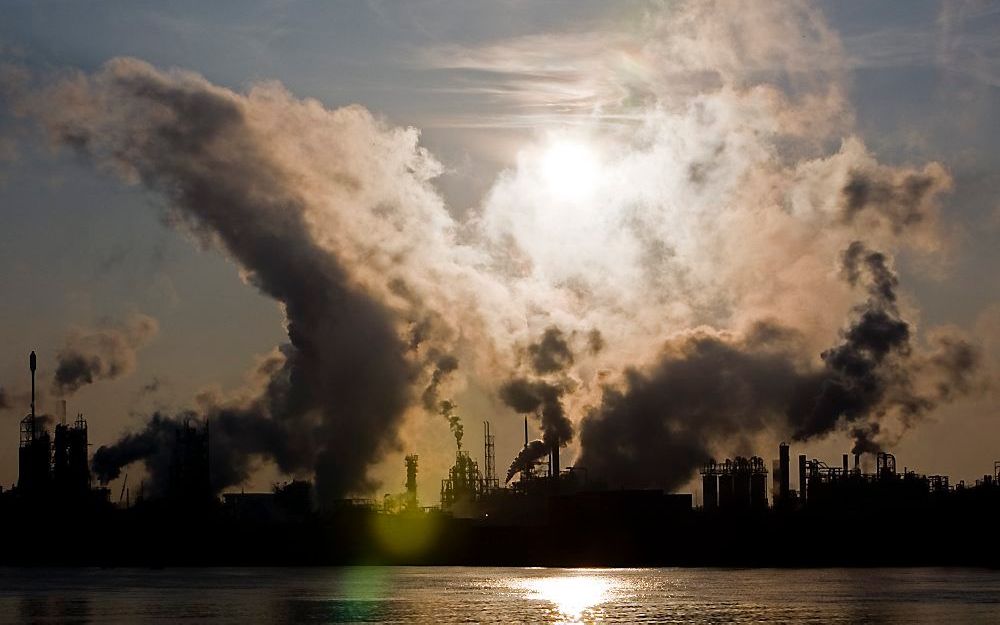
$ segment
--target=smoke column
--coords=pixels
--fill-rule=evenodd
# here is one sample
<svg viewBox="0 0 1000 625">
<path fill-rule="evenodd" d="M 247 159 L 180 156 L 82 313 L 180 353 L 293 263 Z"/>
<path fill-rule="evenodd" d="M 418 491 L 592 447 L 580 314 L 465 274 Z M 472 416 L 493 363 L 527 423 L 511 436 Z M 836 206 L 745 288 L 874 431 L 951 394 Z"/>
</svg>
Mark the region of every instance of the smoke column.
<svg viewBox="0 0 1000 625">
<path fill-rule="evenodd" d="M 934 261 L 949 242 L 940 222 L 941 197 L 953 183 L 941 163 L 899 167 L 880 163 L 859 138 L 848 101 L 850 58 L 817 7 L 804 3 L 766 5 L 750 13 L 732 4 L 704 2 L 653 9 L 630 32 L 551 33 L 429 54 L 434 64 L 509 85 L 515 111 L 560 110 L 575 121 L 531 140 L 463 221 L 454 219 L 431 184 L 443 167 L 422 147 L 416 130 L 391 126 L 357 105 L 331 110 L 313 100 L 295 98 L 275 83 L 259 84 L 240 94 L 183 71 L 161 71 L 135 59 L 114 59 L 94 73 L 63 74 L 14 98 L 14 111 L 39 121 L 54 144 L 166 200 L 168 223 L 230 257 L 248 283 L 275 300 L 285 313 L 288 341 L 260 362 L 245 389 L 201 402 L 196 412 L 154 415 L 147 424 L 105 447 L 100 474 L 110 475 L 129 462 L 156 463 L 161 430 L 187 419 L 211 421 L 213 476 L 217 489 L 242 482 L 263 459 L 289 475 L 313 475 L 322 499 L 373 490 L 370 467 L 399 445 L 400 426 L 410 419 L 441 418 L 441 401 L 454 401 L 453 388 L 495 389 L 505 406 L 541 418 L 542 445 L 579 445 L 579 462 L 611 482 L 675 487 L 716 449 L 769 429 L 803 440 L 854 429 L 857 446 L 884 444 L 939 404 L 977 389 L 978 351 L 954 331 L 914 328 L 901 302 L 891 256 L 901 251 Z M 595 164 L 586 194 L 560 195 L 544 177 L 546 154 L 567 140 L 590 148 Z M 629 59 L 629 73 L 608 58 Z M 21 80 L 0 84 L 8 96 Z M 546 77 L 524 90 L 526 76 Z"/>
<path fill-rule="evenodd" d="M 125 324 L 94 329 L 76 329 L 68 336 L 65 344 L 57 353 L 57 366 L 52 384 L 53 393 L 59 396 L 68 396 L 85 386 L 100 380 L 112 380 L 131 373 L 136 368 L 136 352 L 156 336 L 159 330 L 158 321 L 146 315 L 135 315 Z"/>
<path fill-rule="evenodd" d="M 846 423 L 855 439 L 855 451 L 876 451 L 881 447 L 873 440 L 882 430 L 879 420 L 897 416 L 905 429 L 943 399 L 968 388 L 978 366 L 973 347 L 953 336 L 947 349 L 958 356 L 915 357 L 908 323 L 900 318 L 896 303 L 897 278 L 885 255 L 854 241 L 842 254 L 841 274 L 849 284 L 862 287 L 869 297 L 856 307 L 838 345 L 823 352 L 818 366 L 804 355 L 803 336 L 791 329 L 767 321 L 757 322 L 741 335 L 697 328 L 667 341 L 657 362 L 645 370 L 627 369 L 622 387 L 606 386 L 600 404 L 588 412 L 581 425 L 581 465 L 619 485 L 675 488 L 688 480 L 697 468 L 711 457 L 714 444 L 772 427 L 791 432 L 797 441 L 826 435 Z M 935 378 L 955 381 L 926 386 L 930 390 L 918 393 L 915 378 L 933 369 Z"/>
</svg>

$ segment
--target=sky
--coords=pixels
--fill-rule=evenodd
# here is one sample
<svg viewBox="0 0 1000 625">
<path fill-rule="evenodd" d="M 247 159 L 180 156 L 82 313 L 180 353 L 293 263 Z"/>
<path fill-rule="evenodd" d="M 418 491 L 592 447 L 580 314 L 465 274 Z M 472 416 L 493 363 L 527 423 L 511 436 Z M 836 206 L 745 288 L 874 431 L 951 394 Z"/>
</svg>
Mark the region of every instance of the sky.
<svg viewBox="0 0 1000 625">
<path fill-rule="evenodd" d="M 0 360 L 0 484 L 16 482 L 17 421 L 27 412 L 27 352 L 39 353 L 40 411 L 55 413 L 59 398 L 89 419 L 92 450 L 107 446 L 101 461 L 109 478 L 132 471 L 156 482 L 158 460 L 129 450 L 135 440 L 161 440 L 164 425 L 183 418 L 210 419 L 222 488 L 266 488 L 274 481 L 307 476 L 329 497 L 402 491 L 404 454 L 419 453 L 421 495 L 431 502 L 454 457 L 454 424 L 464 425 L 463 447 L 482 462 L 481 421 L 493 423 L 500 477 L 521 449 L 525 413 L 542 450 L 561 445 L 563 465 L 576 463 L 621 485 L 685 489 L 706 457 L 775 456 L 779 440 L 834 464 L 851 448 L 891 450 L 903 467 L 969 481 L 988 473 L 1000 456 L 997 383 L 1000 336 L 1000 172 L 994 147 L 1000 140 L 1000 8 L 989 2 L 782 2 L 747 5 L 724 2 L 373 2 L 124 3 L 6 2 L 0 10 Z"/>
</svg>

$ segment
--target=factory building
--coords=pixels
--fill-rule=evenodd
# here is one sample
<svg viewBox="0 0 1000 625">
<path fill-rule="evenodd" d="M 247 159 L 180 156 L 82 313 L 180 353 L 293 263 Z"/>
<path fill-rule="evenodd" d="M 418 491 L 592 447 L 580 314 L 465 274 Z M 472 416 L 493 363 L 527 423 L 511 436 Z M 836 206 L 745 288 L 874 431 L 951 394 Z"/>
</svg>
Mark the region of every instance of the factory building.
<svg viewBox="0 0 1000 625">
<path fill-rule="evenodd" d="M 29 359 L 29 368 L 31 375 L 31 397 L 30 412 L 19 423 L 19 436 L 17 496 L 33 504 L 70 503 L 79 504 L 94 500 L 107 500 L 109 494 L 105 488 L 92 489 L 88 453 L 88 423 L 81 412 L 72 424 L 66 424 L 66 401 L 59 401 L 59 421 L 54 428 L 54 437 L 46 425 L 53 419 L 47 415 L 37 415 L 36 410 L 35 377 L 37 362 L 35 353 L 31 352 Z"/>
<path fill-rule="evenodd" d="M 707 511 L 721 510 L 726 512 L 756 510 L 766 509 L 768 504 L 767 497 L 767 470 L 763 459 L 757 456 L 746 458 L 737 456 L 734 460 L 727 459 L 721 463 L 710 461 L 704 465 L 701 470 L 703 493 L 703 509 Z"/>
</svg>

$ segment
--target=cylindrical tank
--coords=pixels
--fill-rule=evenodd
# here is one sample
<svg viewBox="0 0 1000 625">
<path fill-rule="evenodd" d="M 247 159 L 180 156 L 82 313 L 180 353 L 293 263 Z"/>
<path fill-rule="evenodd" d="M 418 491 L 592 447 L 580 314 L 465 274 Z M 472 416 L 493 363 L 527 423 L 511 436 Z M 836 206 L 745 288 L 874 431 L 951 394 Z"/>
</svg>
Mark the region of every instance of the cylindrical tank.
<svg viewBox="0 0 1000 625">
<path fill-rule="evenodd" d="M 718 485 L 719 507 L 724 510 L 730 510 L 735 506 L 734 495 L 734 481 L 732 473 L 725 473 L 718 476 Z"/>
<path fill-rule="evenodd" d="M 762 509 L 767 508 L 766 486 L 767 478 L 766 473 L 762 472 L 754 472 L 750 478 L 750 504 L 753 509 Z"/>
<path fill-rule="evenodd" d="M 703 506 L 704 510 L 709 511 L 715 510 L 719 508 L 718 491 L 718 480 L 715 474 L 706 473 L 702 478 L 703 484 Z"/>
<path fill-rule="evenodd" d="M 804 502 L 807 498 L 807 471 L 806 467 L 807 463 L 807 456 L 803 454 L 799 456 L 799 500 Z"/>
<path fill-rule="evenodd" d="M 749 468 L 745 466 L 741 466 L 736 471 L 733 478 L 734 490 L 734 505 L 739 509 L 748 509 L 751 504 L 751 474 Z"/>
</svg>

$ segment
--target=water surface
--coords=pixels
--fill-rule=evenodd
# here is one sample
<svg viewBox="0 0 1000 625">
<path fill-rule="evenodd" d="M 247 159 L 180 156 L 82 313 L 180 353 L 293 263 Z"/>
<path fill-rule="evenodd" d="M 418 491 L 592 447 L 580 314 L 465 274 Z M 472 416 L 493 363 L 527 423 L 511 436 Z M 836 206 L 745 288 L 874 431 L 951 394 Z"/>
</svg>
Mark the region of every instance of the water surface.
<svg viewBox="0 0 1000 625">
<path fill-rule="evenodd" d="M 351 567 L 304 569 L 0 569 L 0 618 L 5 622 L 149 623 L 186 622 L 235 623 L 424 622 L 436 623 L 473 622 L 749 623 L 794 622 L 837 623 L 1000 623 L 1000 571 L 972 569 L 819 569 L 809 570 L 725 569 L 566 569 L 419 567 L 409 568 Z"/>
</svg>

